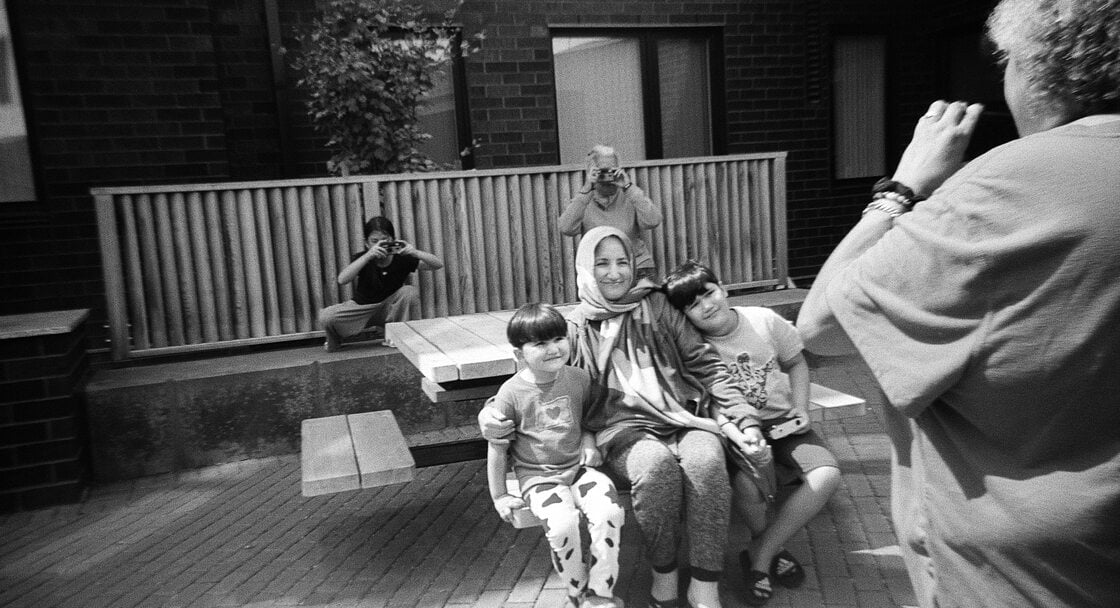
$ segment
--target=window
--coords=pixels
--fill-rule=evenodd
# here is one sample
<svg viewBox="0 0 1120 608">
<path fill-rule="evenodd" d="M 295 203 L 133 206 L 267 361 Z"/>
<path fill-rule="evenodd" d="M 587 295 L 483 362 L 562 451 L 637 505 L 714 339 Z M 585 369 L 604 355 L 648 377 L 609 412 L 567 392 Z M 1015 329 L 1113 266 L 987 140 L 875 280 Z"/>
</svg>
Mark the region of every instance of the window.
<svg viewBox="0 0 1120 608">
<path fill-rule="evenodd" d="M 833 102 L 835 174 L 836 179 L 856 178 L 883 175 L 886 170 L 886 128 L 885 105 L 886 37 L 879 35 L 845 35 L 834 38 L 833 48 Z"/>
<path fill-rule="evenodd" d="M 983 103 L 984 111 L 971 138 L 964 158 L 972 159 L 992 148 L 1017 138 L 1017 130 L 1004 97 L 1002 83 L 1003 72 L 993 48 L 984 36 L 982 24 L 978 24 L 975 28 L 968 31 L 952 33 L 940 42 L 940 49 L 944 59 L 942 65 L 944 74 L 940 74 L 937 98 Z"/>
<path fill-rule="evenodd" d="M 581 163 L 592 145 L 599 143 L 613 146 L 625 160 L 635 160 L 703 156 L 722 149 L 722 142 L 713 140 L 713 91 L 713 75 L 723 74 L 714 51 L 716 30 L 699 27 L 694 33 L 676 30 L 610 31 L 554 31 L 552 39 L 556 86 L 560 157 L 561 164 Z"/>
<path fill-rule="evenodd" d="M 418 110 L 419 128 L 432 137 L 419 148 L 436 162 L 454 169 L 472 169 L 474 164 L 468 116 L 465 101 L 466 97 L 459 35 L 447 43 L 452 56 L 446 67 L 433 77 L 434 85 L 425 97 Z"/>
<path fill-rule="evenodd" d="M 35 200 L 35 192 L 26 121 L 24 114 L 11 37 L 11 28 L 8 21 L 6 3 L 0 1 L 0 73 L 0 202 Z"/>
</svg>

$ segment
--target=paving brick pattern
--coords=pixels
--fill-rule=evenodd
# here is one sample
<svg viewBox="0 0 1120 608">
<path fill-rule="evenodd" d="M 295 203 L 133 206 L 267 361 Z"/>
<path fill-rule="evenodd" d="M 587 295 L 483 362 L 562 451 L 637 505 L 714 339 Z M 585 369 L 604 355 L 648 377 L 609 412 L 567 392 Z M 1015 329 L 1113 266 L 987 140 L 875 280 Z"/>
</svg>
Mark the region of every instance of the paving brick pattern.
<svg viewBox="0 0 1120 608">
<path fill-rule="evenodd" d="M 497 519 L 488 500 L 483 460 L 420 469 L 414 482 L 388 487 L 309 498 L 301 497 L 298 454 L 231 464 L 95 487 L 81 503 L 0 516 L 0 607 L 270 607 L 277 606 L 356 607 L 466 607 L 559 608 L 565 593 L 551 569 L 541 529 L 516 530 Z M 880 417 L 881 402 L 873 379 L 858 359 L 812 359 L 815 382 L 869 398 L 869 415 L 821 426 L 841 462 L 844 484 L 825 510 L 787 545 L 805 564 L 809 577 L 801 590 L 778 590 L 768 607 L 880 608 L 913 605 L 914 600 L 888 519 L 889 452 Z M 634 524 L 624 529 L 619 592 L 631 607 L 645 607 L 650 579 Z M 744 606 L 733 557 L 728 557 L 725 606 Z"/>
</svg>

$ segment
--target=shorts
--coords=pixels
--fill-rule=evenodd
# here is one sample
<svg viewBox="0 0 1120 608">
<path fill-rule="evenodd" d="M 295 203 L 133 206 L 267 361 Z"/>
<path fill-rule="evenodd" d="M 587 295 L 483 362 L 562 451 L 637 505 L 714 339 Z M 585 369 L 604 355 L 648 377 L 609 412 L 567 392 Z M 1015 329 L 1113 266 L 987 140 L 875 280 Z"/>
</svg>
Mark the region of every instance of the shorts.
<svg viewBox="0 0 1120 608">
<path fill-rule="evenodd" d="M 839 467 L 838 461 L 829 449 L 827 444 L 821 436 L 811 427 L 806 433 L 790 435 L 777 440 L 770 441 L 775 462 L 803 474 L 823 466 Z"/>
</svg>

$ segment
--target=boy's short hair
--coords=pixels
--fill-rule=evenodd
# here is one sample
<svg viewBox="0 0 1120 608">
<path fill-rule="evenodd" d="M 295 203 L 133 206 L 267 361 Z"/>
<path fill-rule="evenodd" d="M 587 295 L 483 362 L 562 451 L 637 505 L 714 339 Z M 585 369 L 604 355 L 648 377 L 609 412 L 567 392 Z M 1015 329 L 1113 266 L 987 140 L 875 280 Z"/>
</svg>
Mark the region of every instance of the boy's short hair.
<svg viewBox="0 0 1120 608">
<path fill-rule="evenodd" d="M 375 231 L 381 232 L 387 235 L 392 239 L 396 238 L 394 226 L 392 222 L 387 218 L 382 216 L 376 216 L 370 218 L 365 222 L 363 227 L 364 239 L 368 239 L 370 235 Z"/>
<path fill-rule="evenodd" d="M 719 284 L 720 282 L 710 267 L 689 259 L 671 271 L 665 279 L 664 290 L 670 304 L 679 310 L 683 310 L 691 305 L 695 299 L 706 291 L 705 285 L 709 283 Z"/>
<path fill-rule="evenodd" d="M 516 348 L 521 348 L 525 343 L 550 340 L 554 338 L 567 336 L 567 323 L 563 316 L 551 305 L 539 302 L 526 304 L 517 309 L 507 327 L 506 335 L 509 342 Z"/>
</svg>

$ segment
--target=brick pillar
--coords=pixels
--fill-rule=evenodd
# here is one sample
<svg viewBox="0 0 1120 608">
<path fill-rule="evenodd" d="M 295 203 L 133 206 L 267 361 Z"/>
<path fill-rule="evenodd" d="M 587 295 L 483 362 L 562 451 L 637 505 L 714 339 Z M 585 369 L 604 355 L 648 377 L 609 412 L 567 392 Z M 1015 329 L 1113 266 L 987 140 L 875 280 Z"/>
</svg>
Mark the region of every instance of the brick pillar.
<svg viewBox="0 0 1120 608">
<path fill-rule="evenodd" d="M 89 473 L 89 452 L 81 393 L 88 366 L 85 323 L 90 312 L 84 309 L 4 316 L 0 317 L 0 512 L 34 508 L 79 500 Z"/>
</svg>

